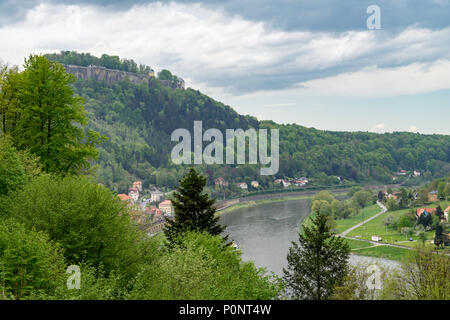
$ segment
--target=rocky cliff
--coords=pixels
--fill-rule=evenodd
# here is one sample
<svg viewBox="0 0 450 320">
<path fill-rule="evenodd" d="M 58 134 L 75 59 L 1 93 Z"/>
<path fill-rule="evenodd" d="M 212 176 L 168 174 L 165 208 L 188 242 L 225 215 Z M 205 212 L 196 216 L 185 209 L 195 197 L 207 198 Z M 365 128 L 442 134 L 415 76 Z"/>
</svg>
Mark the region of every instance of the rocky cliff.
<svg viewBox="0 0 450 320">
<path fill-rule="evenodd" d="M 118 70 L 108 69 L 98 66 L 91 66 L 87 67 L 72 65 L 64 65 L 66 71 L 75 75 L 79 79 L 87 80 L 88 79 L 94 79 L 98 81 L 105 81 L 107 85 L 111 85 L 115 82 L 123 80 L 126 78 L 128 78 L 130 82 L 136 84 L 145 83 L 149 84 L 149 80 L 154 76 L 122 71 Z M 165 87 L 173 89 L 179 88 L 184 90 L 184 79 L 179 78 L 175 80 L 160 80 L 161 84 Z"/>
</svg>

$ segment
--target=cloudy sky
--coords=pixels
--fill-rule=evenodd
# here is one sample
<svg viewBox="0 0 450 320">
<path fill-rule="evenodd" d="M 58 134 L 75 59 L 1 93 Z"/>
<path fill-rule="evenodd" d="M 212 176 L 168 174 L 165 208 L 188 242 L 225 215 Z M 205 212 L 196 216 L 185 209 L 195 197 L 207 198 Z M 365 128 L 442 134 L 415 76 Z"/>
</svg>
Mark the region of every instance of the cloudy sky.
<svg viewBox="0 0 450 320">
<path fill-rule="evenodd" d="M 166 1 L 130 0 L 96 1 L 83 0 L 73 1 L 0 0 L 0 58 L 3 63 L 22 64 L 24 57 L 31 53 L 43 53 L 73 50 L 100 55 L 105 53 L 131 59 L 152 66 L 156 71 L 165 68 L 184 78 L 188 86 L 197 89 L 235 108 L 238 112 L 282 123 L 295 123 L 320 129 L 385 132 L 400 131 L 450 134 L 450 0 L 307 0 L 250 0 Z M 366 23 L 368 18 L 367 9 L 370 5 L 378 5 L 381 11 L 381 30 L 368 30 Z"/>
</svg>

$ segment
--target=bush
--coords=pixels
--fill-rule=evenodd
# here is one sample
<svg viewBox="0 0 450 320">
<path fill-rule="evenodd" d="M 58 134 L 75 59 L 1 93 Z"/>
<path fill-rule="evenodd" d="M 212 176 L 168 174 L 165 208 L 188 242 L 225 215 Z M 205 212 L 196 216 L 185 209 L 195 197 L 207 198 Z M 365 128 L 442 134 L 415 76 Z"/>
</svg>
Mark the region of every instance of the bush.
<svg viewBox="0 0 450 320">
<path fill-rule="evenodd" d="M 36 298 L 42 294 L 51 294 L 55 288 L 58 280 L 64 269 L 64 262 L 60 246 L 51 242 L 47 234 L 26 229 L 24 225 L 11 220 L 0 222 L 0 298 L 7 299 L 15 299 Z"/>
<path fill-rule="evenodd" d="M 106 273 L 114 269 L 120 269 L 131 274 L 137 272 L 137 264 L 140 258 L 148 252 L 141 247 L 146 245 L 142 240 L 143 235 L 130 223 L 126 207 L 113 193 L 104 187 L 91 182 L 87 177 L 67 177 L 63 178 L 46 175 L 42 175 L 25 186 L 25 188 L 11 199 L 12 204 L 8 211 L 8 215 L 31 228 L 48 233 L 51 240 L 59 242 L 64 249 L 64 256 L 69 264 L 78 264 L 85 263 L 97 268 L 102 264 Z"/>
<path fill-rule="evenodd" d="M 264 269 L 257 269 L 251 262 L 242 262 L 240 255 L 235 249 L 224 245 L 223 239 L 219 236 L 214 236 L 204 233 L 189 232 L 180 240 L 180 244 L 171 250 L 162 252 L 157 262 L 152 265 L 144 266 L 137 277 L 133 290 L 127 298 L 132 299 L 259 299 L 271 299 L 276 297 L 280 289 L 279 285 L 273 282 L 271 277 L 266 275 Z"/>
</svg>

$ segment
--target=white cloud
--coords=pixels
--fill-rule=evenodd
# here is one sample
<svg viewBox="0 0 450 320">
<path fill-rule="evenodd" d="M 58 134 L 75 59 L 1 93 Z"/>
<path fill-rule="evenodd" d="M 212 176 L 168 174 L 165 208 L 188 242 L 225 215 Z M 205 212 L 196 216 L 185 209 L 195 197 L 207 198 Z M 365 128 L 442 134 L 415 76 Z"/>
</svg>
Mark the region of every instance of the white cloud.
<svg viewBox="0 0 450 320">
<path fill-rule="evenodd" d="M 344 73 L 336 76 L 304 82 L 299 85 L 305 87 L 305 92 L 315 94 L 355 96 L 388 96 L 423 93 L 445 89 L 450 89 L 450 60 L 440 60 L 432 63 L 415 63 L 402 67 L 381 69 L 374 67 L 366 68 L 360 71 L 349 73 Z"/>
<path fill-rule="evenodd" d="M 378 133 L 382 133 L 387 132 L 386 127 L 387 126 L 383 123 L 378 123 L 380 124 L 377 124 L 370 129 L 370 131 Z"/>
<path fill-rule="evenodd" d="M 408 128 L 408 132 L 415 133 L 419 132 L 418 128 L 415 126 L 411 126 Z"/>
<path fill-rule="evenodd" d="M 27 12 L 24 20 L 0 27 L 0 50 L 3 60 L 21 65 L 24 57 L 30 53 L 55 52 L 62 50 L 77 50 L 99 55 L 105 53 L 118 55 L 148 64 L 157 69 L 166 68 L 185 79 L 187 84 L 203 90 L 210 94 L 222 96 L 229 92 L 251 84 L 258 78 L 262 84 L 256 84 L 256 90 L 266 90 L 279 80 L 281 89 L 300 81 L 294 79 L 301 77 L 309 88 L 304 92 L 346 94 L 408 94 L 448 87 L 450 48 L 450 28 L 436 31 L 410 28 L 397 35 L 391 35 L 383 31 L 375 32 L 366 30 L 339 33 L 311 32 L 307 31 L 293 32 L 271 29 L 262 22 L 254 22 L 197 4 L 188 5 L 172 2 L 167 4 L 157 3 L 135 6 L 126 10 L 114 11 L 91 5 L 58 5 L 42 3 Z M 376 63 L 380 65 L 410 63 L 405 67 L 388 69 L 377 67 L 331 77 L 328 69 L 335 73 L 350 67 L 357 70 Z M 441 61 L 433 63 L 413 63 L 422 60 L 436 60 L 438 57 Z"/>
</svg>

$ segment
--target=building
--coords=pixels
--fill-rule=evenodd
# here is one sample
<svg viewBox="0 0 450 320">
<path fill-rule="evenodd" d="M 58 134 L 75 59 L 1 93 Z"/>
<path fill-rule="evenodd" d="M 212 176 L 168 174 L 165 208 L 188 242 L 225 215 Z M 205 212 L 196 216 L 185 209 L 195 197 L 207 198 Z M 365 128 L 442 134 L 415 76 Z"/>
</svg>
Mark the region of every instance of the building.
<svg viewBox="0 0 450 320">
<path fill-rule="evenodd" d="M 150 201 L 153 202 L 159 202 L 163 199 L 164 195 L 159 189 L 155 188 L 154 187 L 151 191 L 151 196 Z"/>
<path fill-rule="evenodd" d="M 247 183 L 243 182 L 238 182 L 237 185 L 239 188 L 246 190 L 248 190 L 248 187 Z"/>
<path fill-rule="evenodd" d="M 421 175 L 421 172 L 420 171 L 416 171 L 416 169 L 413 173 L 415 177 L 416 175 L 416 177 Z"/>
<path fill-rule="evenodd" d="M 432 190 L 429 194 L 429 200 L 430 202 L 434 202 L 438 201 L 438 193 L 435 189 L 433 192 Z"/>
<path fill-rule="evenodd" d="M 448 215 L 450 210 L 450 206 L 448 207 L 444 210 L 444 217 L 447 222 L 448 222 Z"/>
<path fill-rule="evenodd" d="M 159 205 L 159 209 L 163 212 L 168 214 L 172 214 L 173 210 L 173 209 L 172 205 L 171 200 L 163 200 Z"/>
<path fill-rule="evenodd" d="M 143 188 L 142 187 L 142 182 L 140 181 L 137 181 L 133 182 L 133 183 L 132 187 L 137 189 L 140 192 L 142 192 Z"/>
<path fill-rule="evenodd" d="M 294 181 L 294 183 L 296 186 L 300 186 L 300 187 L 304 186 L 309 182 L 307 178 L 305 177 L 301 177 L 301 178 Z M 338 176 L 339 180 L 341 179 Z"/>
<path fill-rule="evenodd" d="M 283 179 L 281 182 L 281 183 L 285 189 L 286 188 L 288 187 L 292 184 L 288 181 Z"/>
<path fill-rule="evenodd" d="M 371 236 L 371 240 L 374 241 L 378 242 L 383 240 L 382 239 L 382 238 L 378 236 Z"/>
<path fill-rule="evenodd" d="M 132 200 L 132 198 L 125 194 L 118 194 L 118 198 L 119 196 L 120 200 L 125 201 L 131 202 Z"/>
<path fill-rule="evenodd" d="M 430 214 L 435 214 L 436 212 L 436 208 L 420 208 L 416 209 L 416 217 L 417 219 L 423 214 L 425 215 Z"/>
<path fill-rule="evenodd" d="M 128 196 L 133 199 L 134 202 L 138 201 L 139 197 L 139 190 L 136 188 L 132 188 L 134 187 L 130 188 L 129 189 Z"/>
<path fill-rule="evenodd" d="M 229 185 L 230 184 L 221 177 L 214 179 L 214 181 L 216 186 L 221 187 L 228 187 Z"/>
<path fill-rule="evenodd" d="M 259 188 L 259 184 L 258 181 L 252 181 L 251 184 L 252 187 L 255 188 Z"/>
</svg>

